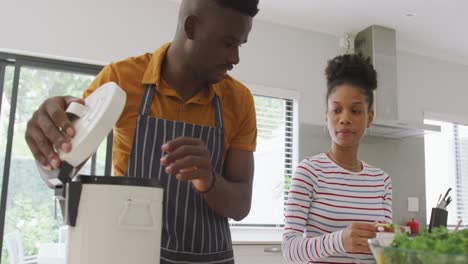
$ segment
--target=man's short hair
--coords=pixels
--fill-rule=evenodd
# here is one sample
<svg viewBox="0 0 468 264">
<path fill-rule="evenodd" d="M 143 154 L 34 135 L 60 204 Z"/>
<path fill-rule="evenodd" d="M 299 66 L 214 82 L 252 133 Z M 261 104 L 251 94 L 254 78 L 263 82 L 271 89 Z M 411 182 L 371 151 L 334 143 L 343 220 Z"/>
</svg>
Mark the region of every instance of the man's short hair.
<svg viewBox="0 0 468 264">
<path fill-rule="evenodd" d="M 215 0 L 216 3 L 222 7 L 231 8 L 243 14 L 248 16 L 253 17 L 257 14 L 259 10 L 258 7 L 259 0 Z"/>
</svg>

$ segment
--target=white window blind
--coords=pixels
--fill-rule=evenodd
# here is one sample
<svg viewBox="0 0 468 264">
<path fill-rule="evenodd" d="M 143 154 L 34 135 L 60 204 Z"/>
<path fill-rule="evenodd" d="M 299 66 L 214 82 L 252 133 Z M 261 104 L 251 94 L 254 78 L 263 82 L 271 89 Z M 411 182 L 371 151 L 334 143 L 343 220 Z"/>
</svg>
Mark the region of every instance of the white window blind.
<svg viewBox="0 0 468 264">
<path fill-rule="evenodd" d="M 284 204 L 285 184 L 291 176 L 294 164 L 296 144 L 294 129 L 295 129 L 294 100 L 287 99 L 254 95 L 255 104 L 257 119 L 257 127 L 258 131 L 257 140 L 257 148 L 254 155 L 255 159 L 255 170 L 253 188 L 252 207 L 249 215 L 243 220 L 239 222 L 231 221 L 231 225 L 237 227 L 281 227 L 283 224 L 283 212 Z"/>
<path fill-rule="evenodd" d="M 440 194 L 444 195 L 448 188 L 452 188 L 450 195 L 454 201 L 447 207 L 449 213 L 448 220 L 448 225 L 453 226 L 457 224 L 458 220 L 463 220 L 463 226 L 467 228 L 468 220 L 468 126 L 447 122 L 429 120 L 425 120 L 425 124 L 441 125 L 441 132 L 426 134 L 425 139 L 426 184 L 427 208 L 427 222 L 429 223 L 431 209 L 436 206 Z"/>
<path fill-rule="evenodd" d="M 456 219 L 462 219 L 465 224 L 468 224 L 468 126 L 454 125 L 454 143 L 456 166 L 456 171 L 455 188 L 456 192 L 453 198 L 455 203 L 453 208 L 456 208 Z"/>
</svg>

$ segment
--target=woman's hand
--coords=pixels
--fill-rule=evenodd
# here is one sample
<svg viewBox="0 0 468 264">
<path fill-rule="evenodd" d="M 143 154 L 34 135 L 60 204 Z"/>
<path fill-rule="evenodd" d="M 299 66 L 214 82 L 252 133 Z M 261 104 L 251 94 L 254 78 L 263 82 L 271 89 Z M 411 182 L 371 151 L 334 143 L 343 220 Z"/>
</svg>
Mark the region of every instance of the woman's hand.
<svg viewBox="0 0 468 264">
<path fill-rule="evenodd" d="M 368 246 L 368 239 L 376 237 L 377 228 L 374 224 L 364 223 L 353 223 L 347 227 L 344 231 L 342 236 L 342 240 L 345 250 L 350 253 L 370 253 L 370 250 Z"/>
</svg>

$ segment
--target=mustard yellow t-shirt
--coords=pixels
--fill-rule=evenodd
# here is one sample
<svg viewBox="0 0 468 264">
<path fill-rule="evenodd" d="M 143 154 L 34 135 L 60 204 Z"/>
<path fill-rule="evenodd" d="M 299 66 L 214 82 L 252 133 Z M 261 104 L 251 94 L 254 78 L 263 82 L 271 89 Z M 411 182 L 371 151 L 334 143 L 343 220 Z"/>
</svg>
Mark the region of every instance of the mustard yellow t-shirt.
<svg viewBox="0 0 468 264">
<path fill-rule="evenodd" d="M 127 93 L 127 101 L 123 112 L 114 128 L 113 153 L 112 157 L 115 175 L 123 176 L 127 168 L 128 162 L 130 156 L 140 103 L 144 92 L 145 84 L 156 84 L 156 91 L 151 108 L 151 115 L 160 118 L 180 121 L 212 127 L 215 126 L 213 100 L 215 94 L 219 97 L 222 109 L 224 125 L 224 133 L 225 155 L 230 148 L 251 151 L 255 151 L 257 131 L 256 126 L 256 116 L 253 97 L 249 90 L 243 85 L 232 77 L 228 76 L 222 81 L 199 92 L 186 102 L 165 82 L 160 78 L 161 66 L 170 43 L 166 43 L 152 54 L 148 53 L 137 57 L 133 57 L 107 65 L 84 92 L 84 98 L 103 84 L 110 81 L 117 83 Z"/>
</svg>

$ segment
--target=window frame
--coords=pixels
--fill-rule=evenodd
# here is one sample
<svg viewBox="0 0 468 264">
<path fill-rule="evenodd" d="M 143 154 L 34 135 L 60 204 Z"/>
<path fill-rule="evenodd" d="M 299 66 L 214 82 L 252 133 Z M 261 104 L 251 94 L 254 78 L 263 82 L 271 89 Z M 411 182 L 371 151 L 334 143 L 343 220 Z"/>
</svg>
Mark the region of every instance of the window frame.
<svg viewBox="0 0 468 264">
<path fill-rule="evenodd" d="M 0 201 L 0 248 L 3 248 L 3 243 L 5 223 L 7 199 L 10 175 L 11 160 L 12 154 L 14 130 L 17 106 L 19 87 L 20 74 L 23 67 L 29 67 L 48 70 L 68 72 L 81 74 L 96 75 L 101 71 L 104 65 L 96 64 L 35 56 L 24 54 L 5 51 L 0 51 L 0 108 L 3 101 L 3 93 L 6 70 L 7 65 L 14 67 L 14 72 L 12 92 L 10 107 L 10 111 L 8 117 L 7 142 L 5 152 L 5 157 Z M 105 172 L 111 174 L 112 142 L 112 131 L 110 135 L 107 139 L 105 168 Z M 91 167 L 95 169 L 96 155 L 93 155 Z"/>
<path fill-rule="evenodd" d="M 259 224 L 253 225 L 248 224 L 244 225 L 242 224 L 230 223 L 230 227 L 232 235 L 233 244 L 237 245 L 250 244 L 281 244 L 284 224 L 273 225 L 269 224 L 263 225 Z M 299 157 L 299 107 L 300 91 L 272 87 L 251 83 L 247 81 L 241 81 L 251 92 L 255 96 L 269 97 L 288 100 L 292 101 L 293 113 L 293 141 L 291 177 L 297 165 Z M 284 203 L 286 202 L 288 191 L 285 191 L 283 195 Z"/>
<path fill-rule="evenodd" d="M 455 138 L 457 133 L 456 130 L 457 130 L 456 126 L 459 125 L 464 126 L 468 126 L 468 118 L 462 116 L 450 114 L 440 113 L 428 111 L 424 111 L 424 120 L 436 121 L 441 122 L 449 123 L 454 126 L 454 133 L 452 134 L 454 141 L 454 145 L 458 138 Z M 455 167 L 456 174 L 451 176 L 455 178 L 452 180 L 456 181 L 460 177 L 459 172 L 459 168 L 456 168 L 461 165 L 459 160 L 455 160 Z M 448 223 L 447 228 L 451 229 L 455 228 L 456 224 L 452 223 L 452 224 Z M 462 223 L 461 228 L 468 228 L 468 223 Z M 429 219 L 431 211 L 427 211 L 426 219 Z M 456 157 L 457 155 L 457 151 L 455 147 L 453 155 Z M 460 213 L 457 208 L 455 215 L 459 216 Z M 425 174 L 425 183 L 427 186 L 427 179 Z M 426 201 L 427 204 L 432 201 Z M 457 199 L 455 196 L 453 199 Z M 452 207 L 453 205 L 456 203 L 452 203 Z M 465 193 L 468 194 L 468 191 Z"/>
</svg>

